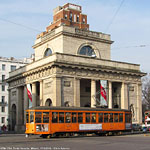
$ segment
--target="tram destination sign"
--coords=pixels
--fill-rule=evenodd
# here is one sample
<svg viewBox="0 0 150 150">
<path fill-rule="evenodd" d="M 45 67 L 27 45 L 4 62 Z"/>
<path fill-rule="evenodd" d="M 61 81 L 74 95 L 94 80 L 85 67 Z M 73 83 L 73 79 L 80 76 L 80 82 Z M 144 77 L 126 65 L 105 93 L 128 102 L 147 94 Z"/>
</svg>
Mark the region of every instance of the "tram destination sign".
<svg viewBox="0 0 150 150">
<path fill-rule="evenodd" d="M 79 130 L 102 130 L 102 124 L 80 124 L 79 126 Z"/>
</svg>

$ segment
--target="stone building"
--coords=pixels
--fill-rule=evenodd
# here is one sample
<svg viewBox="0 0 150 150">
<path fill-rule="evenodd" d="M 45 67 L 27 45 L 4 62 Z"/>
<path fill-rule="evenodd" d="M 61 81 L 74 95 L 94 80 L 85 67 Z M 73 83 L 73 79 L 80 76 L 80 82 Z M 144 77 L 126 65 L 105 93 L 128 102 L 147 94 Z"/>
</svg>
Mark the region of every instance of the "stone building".
<svg viewBox="0 0 150 150">
<path fill-rule="evenodd" d="M 30 84 L 32 88 L 32 106 L 64 106 L 87 107 L 96 107 L 104 105 L 109 108 L 124 109 L 129 109 L 132 105 L 133 117 L 133 122 L 140 123 L 142 122 L 141 86 L 141 77 L 146 75 L 140 71 L 140 65 L 122 62 L 114 61 L 111 60 L 111 44 L 114 42 L 110 39 L 110 35 L 99 32 L 90 31 L 87 22 L 87 16 L 83 14 L 81 6 L 67 3 L 66 5 L 57 7 L 54 11 L 53 21 L 51 25 L 46 28 L 46 31 L 38 35 L 33 47 L 35 54 L 35 61 L 10 73 L 10 78 L 8 79 L 9 87 L 9 111 L 11 129 L 19 130 L 23 130 L 25 122 L 24 112 L 29 106 L 29 101 L 26 88 L 26 84 Z M 105 101 L 102 97 L 102 91 L 101 87 L 102 83 L 105 83 L 104 91 L 105 97 Z M 102 99 L 106 103 L 102 103 Z"/>
</svg>

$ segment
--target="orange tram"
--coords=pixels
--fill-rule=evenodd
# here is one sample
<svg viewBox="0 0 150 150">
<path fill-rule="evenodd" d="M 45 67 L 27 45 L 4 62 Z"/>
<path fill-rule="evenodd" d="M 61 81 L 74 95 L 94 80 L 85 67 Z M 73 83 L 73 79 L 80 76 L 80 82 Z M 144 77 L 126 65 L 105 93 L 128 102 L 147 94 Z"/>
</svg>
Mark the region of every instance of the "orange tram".
<svg viewBox="0 0 150 150">
<path fill-rule="evenodd" d="M 74 135 L 74 133 L 78 134 L 82 134 L 93 133 L 100 135 L 105 133 L 119 133 L 123 131 L 127 131 L 131 130 L 132 125 L 131 118 L 131 111 L 127 110 L 110 109 L 96 108 L 89 108 L 83 107 L 85 108 L 78 107 L 80 108 L 74 107 L 52 107 L 41 106 L 37 107 L 34 107 L 27 110 L 26 111 L 26 133 L 27 135 L 34 134 L 38 134 L 42 136 L 43 137 L 49 137 L 57 135 Z"/>
</svg>

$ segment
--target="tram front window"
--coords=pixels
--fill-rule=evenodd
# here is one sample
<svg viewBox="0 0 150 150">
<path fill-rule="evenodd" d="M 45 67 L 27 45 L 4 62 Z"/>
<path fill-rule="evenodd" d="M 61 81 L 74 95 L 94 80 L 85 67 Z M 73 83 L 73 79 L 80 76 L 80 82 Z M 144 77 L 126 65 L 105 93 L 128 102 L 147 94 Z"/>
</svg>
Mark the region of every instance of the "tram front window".
<svg viewBox="0 0 150 150">
<path fill-rule="evenodd" d="M 30 112 L 30 123 L 34 123 L 34 112 Z"/>
<path fill-rule="evenodd" d="M 29 112 L 26 112 L 26 123 L 29 123 Z"/>
</svg>

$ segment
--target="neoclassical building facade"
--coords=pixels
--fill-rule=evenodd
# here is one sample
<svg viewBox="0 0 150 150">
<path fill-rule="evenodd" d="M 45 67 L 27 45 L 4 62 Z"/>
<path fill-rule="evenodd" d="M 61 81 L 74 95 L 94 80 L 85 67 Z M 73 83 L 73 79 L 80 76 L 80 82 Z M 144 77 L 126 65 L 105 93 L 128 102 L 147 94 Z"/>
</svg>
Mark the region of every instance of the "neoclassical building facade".
<svg viewBox="0 0 150 150">
<path fill-rule="evenodd" d="M 32 93 L 32 106 L 58 106 L 89 107 L 104 107 L 102 100 L 101 90 L 102 81 L 106 83 L 104 88 L 106 96 L 105 103 L 105 107 L 120 109 L 130 109 L 132 106 L 133 116 L 133 122 L 138 123 L 142 123 L 142 113 L 141 90 L 141 77 L 146 74 L 140 71 L 140 65 L 122 62 L 114 61 L 111 60 L 111 51 L 110 47 L 113 42 L 110 38 L 110 35 L 99 32 L 90 31 L 87 22 L 87 17 L 84 13 L 83 15 L 81 6 L 67 3 L 66 5 L 57 7 L 54 11 L 54 19 L 52 24 L 46 28 L 46 31 L 38 35 L 33 47 L 35 54 L 35 60 L 31 63 L 10 73 L 10 76 L 8 80 L 9 86 L 9 122 L 12 130 L 20 131 L 25 129 L 25 110 L 29 108 L 29 99 L 27 93 L 27 84 L 31 85 Z"/>
</svg>

